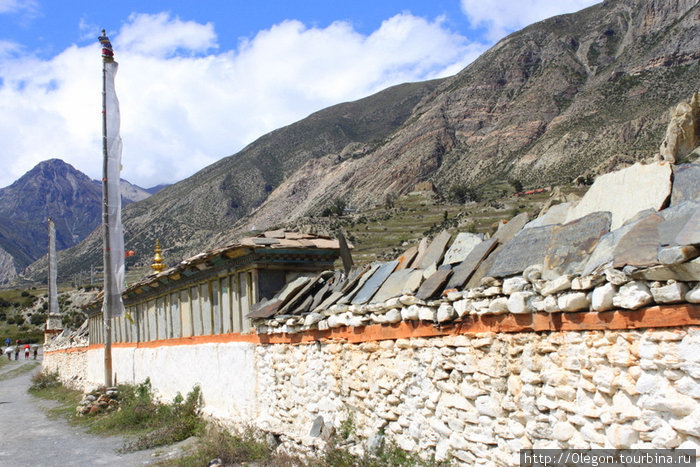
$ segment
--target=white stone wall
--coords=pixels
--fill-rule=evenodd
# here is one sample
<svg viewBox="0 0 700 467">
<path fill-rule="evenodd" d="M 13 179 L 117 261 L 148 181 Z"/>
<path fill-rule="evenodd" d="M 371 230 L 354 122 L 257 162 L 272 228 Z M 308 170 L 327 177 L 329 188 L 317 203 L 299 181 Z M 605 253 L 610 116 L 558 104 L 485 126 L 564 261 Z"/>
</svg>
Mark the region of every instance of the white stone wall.
<svg viewBox="0 0 700 467">
<path fill-rule="evenodd" d="M 401 447 L 438 460 L 452 457 L 468 463 L 517 465 L 520 448 L 663 448 L 679 447 L 700 449 L 700 328 L 683 330 L 529 333 L 418 339 L 349 344 L 274 345 L 257 347 L 260 415 L 259 422 L 269 429 L 290 434 L 306 445 L 314 442 L 307 436 L 315 418 L 319 415 L 336 426 L 351 413 L 362 437 L 369 438 L 382 430 Z"/>
<path fill-rule="evenodd" d="M 178 392 L 185 396 L 196 385 L 200 386 L 205 406 L 204 412 L 216 418 L 240 417 L 251 421 L 257 412 L 255 357 L 254 344 L 236 342 L 193 345 L 165 346 L 148 348 L 116 347 L 112 349 L 112 366 L 115 383 L 139 384 L 149 377 L 156 396 L 164 400 L 172 400 Z M 93 389 L 104 384 L 104 352 L 102 348 L 94 348 L 87 352 L 54 352 L 44 359 L 43 367 L 52 371 L 58 370 L 63 381 L 80 381 L 74 387 L 84 390 Z"/>
<path fill-rule="evenodd" d="M 59 374 L 59 380 L 67 386 L 76 389 L 85 390 L 91 386 L 88 377 L 88 346 L 72 347 L 70 351 L 66 350 L 51 352 L 44 352 L 42 363 L 42 370 L 52 373 L 55 372 Z"/>
<path fill-rule="evenodd" d="M 362 438 L 369 438 L 382 431 L 401 447 L 439 460 L 451 457 L 467 463 L 517 464 L 520 448 L 662 448 L 700 448 L 700 327 L 678 329 L 605 331 L 529 332 L 403 339 L 350 344 L 328 341 L 305 344 L 258 345 L 247 343 L 225 343 L 113 349 L 113 367 L 119 382 L 140 382 L 149 377 L 157 395 L 170 400 L 178 391 L 184 395 L 199 383 L 204 396 L 205 412 L 221 420 L 238 423 L 252 421 L 264 429 L 284 434 L 307 446 L 319 443 L 308 435 L 317 416 L 336 426 L 351 414 Z M 99 385 L 103 378 L 103 351 L 94 348 L 88 352 L 57 352 L 46 355 L 44 367 L 59 369 L 63 379 L 84 386 Z"/>
</svg>

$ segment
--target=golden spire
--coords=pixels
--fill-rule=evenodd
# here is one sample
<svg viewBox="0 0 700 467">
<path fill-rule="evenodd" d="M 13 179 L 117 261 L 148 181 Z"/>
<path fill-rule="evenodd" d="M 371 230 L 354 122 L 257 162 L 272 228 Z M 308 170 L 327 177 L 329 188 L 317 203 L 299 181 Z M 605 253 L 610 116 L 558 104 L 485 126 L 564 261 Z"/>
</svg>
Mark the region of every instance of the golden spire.
<svg viewBox="0 0 700 467">
<path fill-rule="evenodd" d="M 161 272 L 162 270 L 166 268 L 166 264 L 163 263 L 162 250 L 160 244 L 159 239 L 156 239 L 156 244 L 154 252 L 155 252 L 154 259 L 153 258 L 154 263 L 150 267 L 157 273 Z"/>
</svg>

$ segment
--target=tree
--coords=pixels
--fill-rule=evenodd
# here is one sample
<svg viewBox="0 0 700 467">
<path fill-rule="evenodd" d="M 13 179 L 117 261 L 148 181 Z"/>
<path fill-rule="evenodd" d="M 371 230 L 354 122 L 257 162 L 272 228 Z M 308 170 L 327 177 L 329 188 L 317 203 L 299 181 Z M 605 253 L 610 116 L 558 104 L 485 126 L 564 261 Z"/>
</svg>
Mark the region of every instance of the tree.
<svg viewBox="0 0 700 467">
<path fill-rule="evenodd" d="M 449 197 L 452 201 L 460 203 L 464 203 L 468 201 L 472 201 L 477 202 L 481 200 L 481 195 L 474 189 L 469 187 L 465 184 L 461 184 L 457 185 L 453 185 L 450 189 L 449 193 Z"/>
</svg>

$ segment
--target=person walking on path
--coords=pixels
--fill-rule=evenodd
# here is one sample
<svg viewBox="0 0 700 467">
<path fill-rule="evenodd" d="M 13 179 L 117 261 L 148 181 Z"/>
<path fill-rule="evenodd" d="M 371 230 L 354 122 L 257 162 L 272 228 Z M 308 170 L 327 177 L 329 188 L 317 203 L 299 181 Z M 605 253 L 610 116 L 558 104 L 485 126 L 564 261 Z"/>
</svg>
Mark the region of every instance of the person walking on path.
<svg viewBox="0 0 700 467">
<path fill-rule="evenodd" d="M 33 347 L 33 359 L 35 360 L 37 359 L 38 349 L 38 345 L 34 344 Z"/>
<path fill-rule="evenodd" d="M 14 350 L 11 346 L 8 346 L 4 351 L 4 352 L 7 356 L 10 361 L 12 358 L 12 354 Z"/>
<path fill-rule="evenodd" d="M 18 359 L 18 358 L 20 350 L 20 346 L 18 345 L 16 345 L 14 350 L 15 358 L 16 362 Z"/>
<path fill-rule="evenodd" d="M 9 347 L 11 343 L 11 341 L 10 337 L 7 337 L 5 341 L 6 342 L 6 346 L 8 346 Z"/>
<path fill-rule="evenodd" d="M 29 344 L 25 344 L 24 349 L 25 360 L 28 359 L 29 359 L 30 350 L 30 346 Z"/>
</svg>

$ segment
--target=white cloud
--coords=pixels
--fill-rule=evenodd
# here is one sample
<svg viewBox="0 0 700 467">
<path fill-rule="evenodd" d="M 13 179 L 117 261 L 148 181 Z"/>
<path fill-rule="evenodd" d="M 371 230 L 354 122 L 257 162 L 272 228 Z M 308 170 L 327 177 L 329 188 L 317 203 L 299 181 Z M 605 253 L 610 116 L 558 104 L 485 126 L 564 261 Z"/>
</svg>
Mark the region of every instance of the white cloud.
<svg viewBox="0 0 700 467">
<path fill-rule="evenodd" d="M 22 14 L 29 18 L 36 16 L 39 11 L 39 6 L 37 0 L 0 0 L 0 14 Z"/>
<path fill-rule="evenodd" d="M 153 15 L 133 14 L 129 17 L 129 22 L 123 26 L 114 44 L 115 47 L 136 53 L 154 57 L 167 57 L 179 52 L 187 51 L 193 53 L 203 52 L 216 47 L 215 41 L 216 37 L 212 23 L 208 23 L 204 25 L 190 21 L 182 21 L 178 18 L 171 18 L 166 12 Z"/>
<path fill-rule="evenodd" d="M 325 28 L 310 28 L 297 21 L 286 21 L 258 33 L 255 37 L 242 40 L 236 50 L 218 51 L 214 25 L 180 21 L 165 14 L 131 16 L 121 30 L 111 36 L 120 69 L 115 82 L 122 113 L 121 134 L 124 142 L 123 177 L 144 187 L 179 180 L 225 156 L 233 154 L 262 134 L 300 119 L 317 110 L 339 102 L 357 99 L 395 84 L 447 76 L 466 66 L 484 50 L 486 45 L 469 43 L 465 38 L 448 30 L 441 20 L 431 21 L 405 14 L 391 17 L 370 35 L 361 35 L 347 22 L 336 22 Z M 39 162 L 55 156 L 65 160 L 95 179 L 101 177 L 101 65 L 97 41 L 92 47 L 71 47 L 47 61 L 15 54 L 0 62 L 0 138 L 3 142 L 0 158 L 6 168 L 0 175 L 0 186 L 8 185 Z"/>
<path fill-rule="evenodd" d="M 495 41 L 514 31 L 519 30 L 528 25 L 550 17 L 562 14 L 575 12 L 599 2 L 601 0 L 522 0 L 512 1 L 484 0 L 461 0 L 462 9 L 474 27 L 486 27 L 486 37 L 490 40 Z"/>
</svg>

